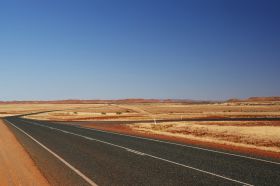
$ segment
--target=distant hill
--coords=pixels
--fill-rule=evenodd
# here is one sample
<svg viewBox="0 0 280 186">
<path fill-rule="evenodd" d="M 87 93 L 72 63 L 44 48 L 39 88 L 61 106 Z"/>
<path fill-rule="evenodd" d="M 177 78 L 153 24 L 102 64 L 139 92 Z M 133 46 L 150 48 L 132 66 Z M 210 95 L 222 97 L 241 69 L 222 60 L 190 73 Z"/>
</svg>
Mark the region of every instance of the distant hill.
<svg viewBox="0 0 280 186">
<path fill-rule="evenodd" d="M 61 100 L 56 100 L 46 101 L 42 100 L 34 101 L 0 101 L 0 104 L 100 104 L 105 103 L 109 104 L 128 103 L 172 103 L 193 104 L 202 104 L 213 103 L 222 102 L 220 101 L 205 101 L 201 100 L 181 99 L 149 99 L 135 98 L 131 98 L 133 99 L 128 99 L 108 100 L 81 100 L 77 99 Z M 280 96 L 277 96 L 273 97 L 252 97 L 245 99 L 230 99 L 225 102 L 255 102 L 276 101 L 280 101 Z"/>
<path fill-rule="evenodd" d="M 226 102 L 256 102 L 271 101 L 280 101 L 280 96 L 277 96 L 273 97 L 252 97 L 245 99 L 231 99 Z"/>
<path fill-rule="evenodd" d="M 197 103 L 195 104 L 204 103 L 211 103 L 211 101 L 201 101 L 197 100 L 181 99 L 144 99 L 138 98 L 140 99 L 129 99 L 109 100 L 80 100 L 76 99 L 64 100 L 42 101 L 44 100 L 34 101 L 0 101 L 0 104 L 96 104 L 109 103 L 107 104 L 113 103 L 111 104 L 118 103 L 185 103 L 192 104 Z"/>
</svg>

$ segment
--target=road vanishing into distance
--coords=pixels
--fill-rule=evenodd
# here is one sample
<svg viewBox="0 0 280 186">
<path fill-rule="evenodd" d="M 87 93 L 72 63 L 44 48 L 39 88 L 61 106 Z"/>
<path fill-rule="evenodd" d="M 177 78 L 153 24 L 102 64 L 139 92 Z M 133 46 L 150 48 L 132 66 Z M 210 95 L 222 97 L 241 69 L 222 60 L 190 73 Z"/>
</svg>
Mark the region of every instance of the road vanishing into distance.
<svg viewBox="0 0 280 186">
<path fill-rule="evenodd" d="M 251 156 L 234 152 L 218 150 L 191 145 L 187 145 L 165 141 L 132 136 L 82 127 L 70 124 L 59 124 L 46 121 L 39 121 L 29 120 L 17 117 L 9 117 L 5 119 L 7 125 L 27 151 L 45 177 L 47 178 L 51 185 L 164 185 L 276 185 L 280 185 L 280 161 L 278 160 Z"/>
</svg>

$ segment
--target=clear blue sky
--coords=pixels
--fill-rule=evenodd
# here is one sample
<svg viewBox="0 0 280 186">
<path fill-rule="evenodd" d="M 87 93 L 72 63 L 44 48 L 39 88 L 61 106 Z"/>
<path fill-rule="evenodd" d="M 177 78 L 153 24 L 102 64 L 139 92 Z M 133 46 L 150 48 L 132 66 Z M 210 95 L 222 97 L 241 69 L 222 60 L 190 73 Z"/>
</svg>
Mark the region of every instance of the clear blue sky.
<svg viewBox="0 0 280 186">
<path fill-rule="evenodd" d="M 267 96 L 280 95 L 280 1 L 259 0 L 168 0 L 29 0 L 1 0 L 0 5 L 0 100 L 45 100 L 74 98 L 83 99 L 154 98 L 226 99 L 234 97 L 241 98 L 252 96 Z"/>
</svg>

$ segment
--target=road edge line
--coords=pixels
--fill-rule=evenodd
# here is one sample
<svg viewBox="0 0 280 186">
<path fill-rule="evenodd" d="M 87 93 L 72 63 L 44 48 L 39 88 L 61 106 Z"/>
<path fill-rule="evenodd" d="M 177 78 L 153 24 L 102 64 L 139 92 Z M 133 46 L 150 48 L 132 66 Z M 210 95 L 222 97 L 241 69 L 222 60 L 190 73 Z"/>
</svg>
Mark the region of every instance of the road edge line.
<svg viewBox="0 0 280 186">
<path fill-rule="evenodd" d="M 280 162 L 276 162 L 259 158 L 252 157 L 248 156 L 242 155 L 226 152 L 215 150 L 199 147 L 183 144 L 172 142 L 164 141 L 157 139 L 149 138 L 138 136 L 137 136 L 115 132 L 103 130 L 92 128 L 76 125 L 72 125 L 70 126 L 74 126 L 78 128 L 86 129 L 96 131 L 113 134 L 118 135 L 126 136 L 129 137 L 142 139 L 151 141 L 163 143 L 180 146 L 184 147 L 189 148 L 206 151 L 215 153 L 220 154 L 242 158 L 247 159 L 264 162 L 273 164 L 280 165 Z"/>
<path fill-rule="evenodd" d="M 65 160 L 54 152 L 41 143 L 29 134 L 24 131 L 9 121 L 5 119 L 3 120 L 7 122 L 11 125 L 20 131 L 31 139 L 54 156 L 64 164 L 77 174 L 82 178 L 88 183 L 92 186 L 97 186 L 97 184 L 92 180 L 85 175 L 73 166 L 70 164 Z"/>
<path fill-rule="evenodd" d="M 34 125 L 37 126 L 48 128 L 52 130 L 56 130 L 61 132 L 76 136 L 83 138 L 87 140 L 97 141 L 98 142 L 109 145 L 119 148 L 124 149 L 130 152 L 134 151 L 133 152 L 133 153 L 137 152 L 149 157 L 163 161 L 180 166 L 190 169 L 210 175 L 227 180 L 233 182 L 248 186 L 254 186 L 251 184 L 247 183 L 224 176 L 207 171 L 190 166 L 172 161 L 164 158 L 162 158 L 149 154 L 129 148 L 123 146 L 100 140 L 90 137 L 89 137 L 64 130 L 53 127 L 46 126 L 46 125 L 35 122 L 26 121 L 26 122 Z"/>
</svg>

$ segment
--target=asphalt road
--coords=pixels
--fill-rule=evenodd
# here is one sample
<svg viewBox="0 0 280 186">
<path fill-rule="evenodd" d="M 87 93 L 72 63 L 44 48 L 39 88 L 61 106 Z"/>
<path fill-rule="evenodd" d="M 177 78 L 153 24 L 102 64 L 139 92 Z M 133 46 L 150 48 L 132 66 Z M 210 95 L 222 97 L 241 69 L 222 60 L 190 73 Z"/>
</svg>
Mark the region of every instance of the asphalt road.
<svg viewBox="0 0 280 186">
<path fill-rule="evenodd" d="M 82 185 L 193 185 L 280 185 L 280 161 L 271 159 L 249 156 L 235 153 L 179 144 L 124 135 L 64 124 L 59 124 L 43 121 L 35 121 L 23 119 L 15 117 L 6 118 L 6 123 L 31 155 L 40 169 L 43 173 L 53 185 Z"/>
</svg>

